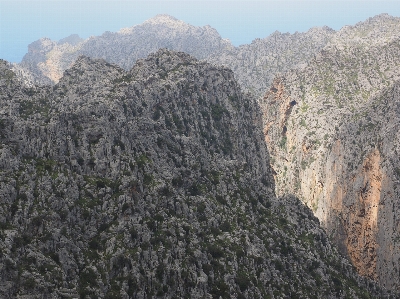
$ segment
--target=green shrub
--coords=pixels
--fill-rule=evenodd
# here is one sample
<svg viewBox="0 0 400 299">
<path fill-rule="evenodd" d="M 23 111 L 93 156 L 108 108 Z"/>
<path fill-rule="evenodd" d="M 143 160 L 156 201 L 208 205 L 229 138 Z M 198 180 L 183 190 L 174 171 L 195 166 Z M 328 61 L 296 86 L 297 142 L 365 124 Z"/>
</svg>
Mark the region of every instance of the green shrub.
<svg viewBox="0 0 400 299">
<path fill-rule="evenodd" d="M 208 244 L 207 250 L 211 255 L 214 258 L 220 258 L 224 256 L 224 252 L 223 249 L 216 244 L 210 244 L 209 246 Z"/>
<path fill-rule="evenodd" d="M 241 291 L 243 292 L 248 289 L 251 285 L 251 281 L 247 274 L 244 272 L 239 272 L 236 277 L 235 280 L 235 281 L 238 285 Z"/>
<path fill-rule="evenodd" d="M 230 298 L 229 292 L 229 288 L 227 284 L 222 280 L 217 280 L 219 281 L 216 281 L 211 290 L 211 292 L 210 292 L 213 297 L 214 298 L 219 299 L 220 297 L 225 298 Z"/>
</svg>

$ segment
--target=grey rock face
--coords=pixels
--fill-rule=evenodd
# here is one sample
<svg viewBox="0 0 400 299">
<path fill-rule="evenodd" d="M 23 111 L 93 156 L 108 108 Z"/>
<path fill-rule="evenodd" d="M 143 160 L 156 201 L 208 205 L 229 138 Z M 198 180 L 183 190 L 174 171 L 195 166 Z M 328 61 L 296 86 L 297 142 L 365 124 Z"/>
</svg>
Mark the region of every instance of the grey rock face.
<svg viewBox="0 0 400 299">
<path fill-rule="evenodd" d="M 35 83 L 50 84 L 57 83 L 62 76 L 64 71 L 72 66 L 75 61 L 81 54 L 93 58 L 102 58 L 109 62 L 117 64 L 126 70 L 131 68 L 137 59 L 143 58 L 161 48 L 167 48 L 173 50 L 186 52 L 200 59 L 206 58 L 212 53 L 219 52 L 223 49 L 233 47 L 229 42 L 221 38 L 217 31 L 209 26 L 195 27 L 168 15 L 158 15 L 142 24 L 122 29 L 118 32 L 106 32 L 100 36 L 94 36 L 84 40 L 74 35 L 62 40 L 55 42 L 48 39 L 42 39 L 29 45 L 29 51 L 24 57 L 20 65 L 28 72 L 33 74 L 36 79 Z"/>
<path fill-rule="evenodd" d="M 15 64 L 13 71 L 17 74 L 21 81 L 25 83 L 25 85 L 31 87 L 34 85 L 49 85 L 53 84 L 53 79 L 46 67 L 47 61 L 47 54 L 55 48 L 56 43 L 47 38 L 43 38 L 39 40 L 34 42 L 28 46 L 28 53 L 24 56 L 23 61 L 19 64 Z"/>
<path fill-rule="evenodd" d="M 293 193 L 300 198 L 311 208 L 343 252 L 348 255 L 358 272 L 393 290 L 400 290 L 398 275 L 400 267 L 399 226 L 396 216 L 399 212 L 398 174 L 399 162 L 397 157 L 399 138 L 397 129 L 399 120 L 397 112 L 399 103 L 398 84 L 400 77 L 400 40 L 399 36 L 400 20 L 383 14 L 355 26 L 343 28 L 317 56 L 304 67 L 287 73 L 277 79 L 260 103 L 263 108 L 264 120 L 264 131 L 271 155 L 272 166 L 276 173 L 277 194 Z"/>
<path fill-rule="evenodd" d="M 349 262 L 340 256 L 309 209 L 290 196 L 277 199 L 267 150 L 261 130 L 262 118 L 254 98 L 243 95 L 230 70 L 198 61 L 186 54 L 162 50 L 144 60 L 139 60 L 129 72 L 107 62 L 80 57 L 55 86 L 26 88 L 3 61 L 0 65 L 0 253 L 0 292 L 2 298 L 66 298 L 147 298 L 151 297 L 232 298 L 283 298 L 293 296 L 300 298 L 367 298 L 366 286 L 373 296 L 391 298 L 373 284 L 357 276 Z"/>
<path fill-rule="evenodd" d="M 307 33 L 297 33 L 293 34 L 276 32 L 264 39 L 257 39 L 250 44 L 234 48 L 229 41 L 222 39 L 216 30 L 210 26 L 196 27 L 185 23 L 167 15 L 159 15 L 139 25 L 122 29 L 118 33 L 107 32 L 102 35 L 83 40 L 74 35 L 57 42 L 46 39 L 42 39 L 31 44 L 27 53 L 20 64 L 15 65 L 15 72 L 28 84 L 55 84 L 62 77 L 63 71 L 70 67 L 79 56 L 83 55 L 94 58 L 101 58 L 118 65 L 127 70 L 131 68 L 137 59 L 143 58 L 161 48 L 165 48 L 188 53 L 199 59 L 203 59 L 218 65 L 223 65 L 233 70 L 237 79 L 245 91 L 250 92 L 257 96 L 261 96 L 269 87 L 275 75 L 304 64 L 329 42 L 335 31 L 327 27 L 310 29 Z"/>
<path fill-rule="evenodd" d="M 76 34 L 73 34 L 65 38 L 58 41 L 58 44 L 61 45 L 68 43 L 69 44 L 73 46 L 75 46 L 79 44 L 85 40 L 83 39 Z"/>
<path fill-rule="evenodd" d="M 257 39 L 250 44 L 234 48 L 228 49 L 210 56 L 207 60 L 220 65 L 224 65 L 230 68 L 234 71 L 239 82 L 245 90 L 251 92 L 257 96 L 262 96 L 271 85 L 274 77 L 291 69 L 296 68 L 306 63 L 316 55 L 329 41 L 334 36 L 335 31 L 327 27 L 321 28 L 312 28 L 308 32 L 302 33 L 297 32 L 293 34 L 276 32 L 263 39 Z"/>
</svg>

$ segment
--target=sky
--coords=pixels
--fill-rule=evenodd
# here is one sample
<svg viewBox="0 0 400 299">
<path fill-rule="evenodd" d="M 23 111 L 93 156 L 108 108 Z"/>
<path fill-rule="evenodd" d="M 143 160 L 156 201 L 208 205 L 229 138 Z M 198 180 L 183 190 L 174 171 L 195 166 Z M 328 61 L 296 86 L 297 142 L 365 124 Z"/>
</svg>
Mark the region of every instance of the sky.
<svg viewBox="0 0 400 299">
<path fill-rule="evenodd" d="M 399 0 L 325 0 L 311 1 L 301 0 L 259 1 L 205 0 L 201 1 L 193 0 L 178 1 L 166 0 L 160 1 L 122 0 L 0 0 L 0 58 L 12 62 L 20 62 L 29 44 L 43 37 L 47 37 L 53 40 L 58 40 L 73 34 L 78 34 L 83 38 L 99 35 L 106 31 L 115 32 L 122 28 L 134 26 L 158 14 L 168 14 L 193 25 L 200 26 L 209 25 L 215 28 L 223 38 L 228 38 L 235 46 L 248 43 L 257 38 L 264 38 L 276 31 L 293 33 L 297 31 L 303 32 L 313 27 L 325 25 L 337 30 L 346 25 L 352 25 L 381 13 L 387 13 L 393 16 L 400 17 L 400 5 Z"/>
</svg>

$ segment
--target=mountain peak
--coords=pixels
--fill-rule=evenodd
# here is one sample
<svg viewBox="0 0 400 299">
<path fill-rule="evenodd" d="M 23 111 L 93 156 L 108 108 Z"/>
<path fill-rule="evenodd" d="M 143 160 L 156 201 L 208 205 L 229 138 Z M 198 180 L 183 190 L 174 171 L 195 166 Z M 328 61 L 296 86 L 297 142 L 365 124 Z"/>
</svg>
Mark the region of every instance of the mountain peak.
<svg viewBox="0 0 400 299">
<path fill-rule="evenodd" d="M 172 16 L 165 14 L 158 14 L 156 16 L 145 21 L 141 24 L 131 27 L 123 28 L 117 33 L 122 34 L 132 34 L 135 29 L 144 25 L 148 25 L 152 26 L 157 25 L 163 25 L 173 29 L 178 29 L 184 27 L 190 26 L 190 25 Z"/>
<path fill-rule="evenodd" d="M 175 22 L 180 21 L 178 19 L 170 15 L 166 14 L 159 14 L 154 17 L 147 20 L 145 23 L 149 22 L 150 23 L 160 23 L 171 22 Z"/>
<path fill-rule="evenodd" d="M 143 25 L 147 24 L 152 25 L 164 25 L 173 28 L 180 28 L 184 26 L 188 26 L 188 24 L 172 16 L 165 14 L 159 14 L 152 18 L 147 20 L 143 23 Z"/>
<path fill-rule="evenodd" d="M 73 34 L 69 36 L 58 41 L 58 44 L 61 45 L 67 43 L 73 46 L 78 44 L 83 41 L 85 41 L 77 34 Z"/>
<path fill-rule="evenodd" d="M 142 69 L 143 65 L 146 65 L 146 69 L 147 71 L 151 70 L 154 74 L 160 71 L 165 72 L 178 69 L 182 65 L 192 65 L 201 64 L 201 62 L 192 56 L 184 52 L 172 51 L 166 48 L 162 48 L 155 52 L 150 54 L 147 58 L 138 60 L 130 72 L 133 74 Z M 162 68 L 159 67 L 162 65 Z"/>
<path fill-rule="evenodd" d="M 35 41 L 28 45 L 28 52 L 34 52 L 32 53 L 51 51 L 49 50 L 53 49 L 56 44 L 57 43 L 48 38 L 45 37 Z"/>
<path fill-rule="evenodd" d="M 106 72 L 111 72 L 111 70 L 123 71 L 120 67 L 114 64 L 108 62 L 103 59 L 89 57 L 84 55 L 80 55 L 76 60 L 72 66 L 67 72 L 70 71 L 78 71 L 76 72 L 81 73 L 84 71 L 89 71 L 87 70 L 94 71 L 100 70 L 103 72 L 108 73 Z"/>
<path fill-rule="evenodd" d="M 399 18 L 392 16 L 387 13 L 383 13 L 378 15 L 377 15 L 368 19 L 369 20 L 373 21 L 386 20 L 395 20 Z"/>
<path fill-rule="evenodd" d="M 98 59 L 85 56 L 81 55 L 75 61 L 71 68 L 65 70 L 63 77 L 60 79 L 60 83 L 63 84 L 69 83 L 80 84 L 90 82 L 94 87 L 96 84 L 96 82 L 102 82 L 103 86 L 117 77 L 125 73 L 123 69 L 122 69 L 116 65 L 109 63 L 103 59 Z"/>
</svg>

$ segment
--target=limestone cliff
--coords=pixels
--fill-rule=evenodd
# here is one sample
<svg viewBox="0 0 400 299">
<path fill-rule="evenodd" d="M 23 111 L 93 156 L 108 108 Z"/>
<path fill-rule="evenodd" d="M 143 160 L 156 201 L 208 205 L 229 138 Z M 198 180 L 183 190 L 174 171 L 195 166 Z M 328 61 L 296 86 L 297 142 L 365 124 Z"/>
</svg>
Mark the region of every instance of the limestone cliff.
<svg viewBox="0 0 400 299">
<path fill-rule="evenodd" d="M 269 146 L 278 194 L 294 194 L 300 198 L 311 208 L 343 252 L 347 254 L 360 274 L 368 277 L 393 290 L 400 290 L 399 270 L 400 266 L 399 222 L 396 215 L 400 212 L 398 181 L 399 160 L 397 156 L 399 141 L 398 129 L 399 117 L 400 41 L 399 35 L 400 19 L 381 14 L 355 26 L 343 28 L 317 56 L 301 69 L 294 70 L 276 79 L 270 89 L 260 101 L 263 110 L 265 139 Z"/>
<path fill-rule="evenodd" d="M 253 98 L 243 95 L 230 70 L 198 61 L 186 54 L 162 50 L 144 60 L 139 60 L 129 72 L 105 61 L 80 57 L 54 87 L 24 87 L 4 61 L 0 65 L 0 292 L 2 298 L 184 298 L 320 298 L 394 298 L 372 283 L 360 278 L 347 260 L 340 256 L 310 210 L 293 197 L 276 198 L 268 154 L 261 129 L 261 114 Z M 363 182 L 382 174 L 376 164 L 377 153 L 363 163 L 366 174 L 359 179 Z M 365 215 L 373 215 L 374 208 L 366 190 L 359 200 L 365 202 Z M 374 225 L 373 219 L 362 225 Z"/>
</svg>

